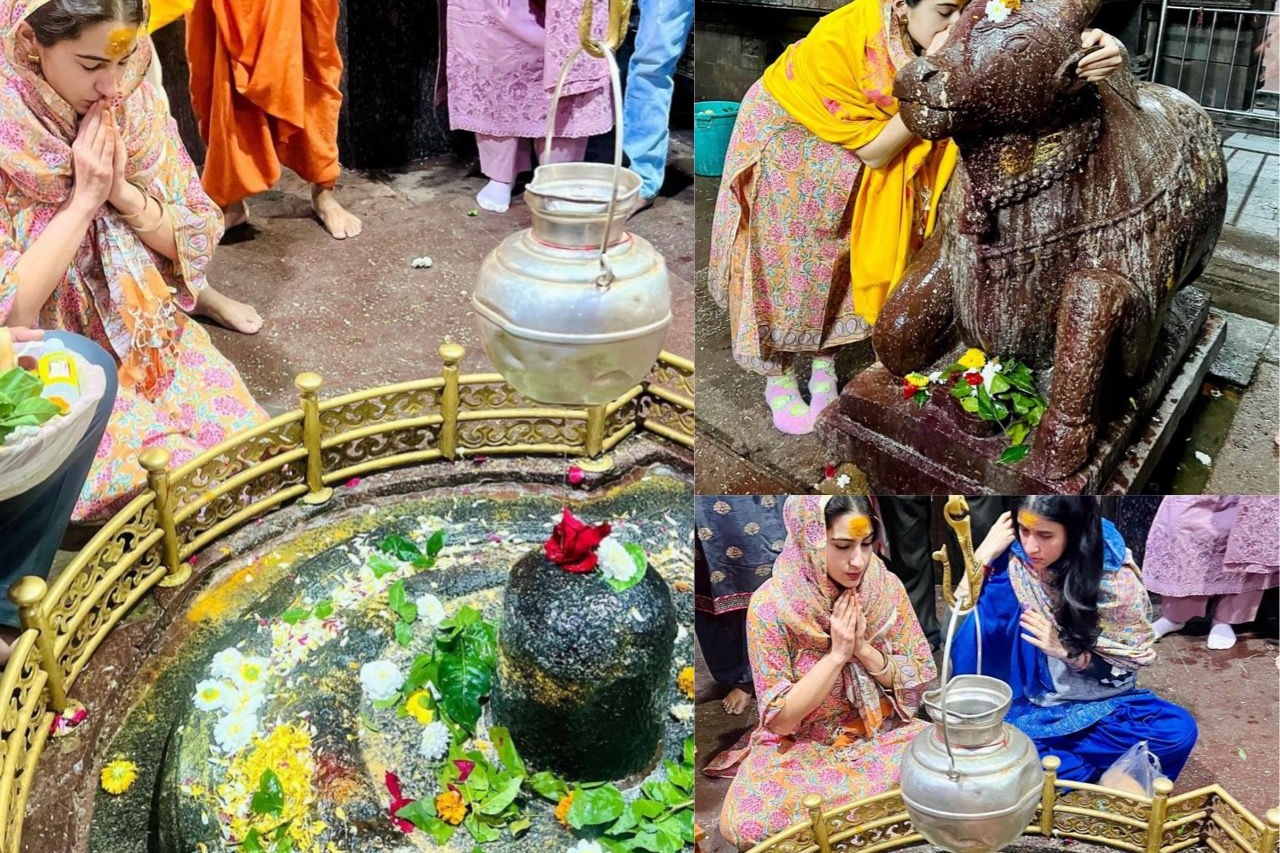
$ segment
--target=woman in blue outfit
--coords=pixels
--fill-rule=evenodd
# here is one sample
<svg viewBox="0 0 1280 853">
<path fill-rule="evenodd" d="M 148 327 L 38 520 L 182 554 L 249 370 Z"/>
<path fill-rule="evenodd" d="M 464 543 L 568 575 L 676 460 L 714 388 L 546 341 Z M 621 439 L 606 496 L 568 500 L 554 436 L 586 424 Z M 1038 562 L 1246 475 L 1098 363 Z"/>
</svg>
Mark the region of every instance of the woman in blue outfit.
<svg viewBox="0 0 1280 853">
<path fill-rule="evenodd" d="M 957 629 L 953 652 L 956 673 L 976 673 L 976 623 L 981 626 L 983 672 L 1011 685 L 1014 700 L 1006 719 L 1033 739 L 1042 758 L 1051 754 L 1060 758 L 1059 779 L 1095 783 L 1127 749 L 1143 739 L 1161 762 L 1162 775 L 1176 779 L 1196 742 L 1197 724 L 1187 711 L 1136 685 L 1137 670 L 1155 661 L 1150 603 L 1138 569 L 1113 523 L 1101 518 L 1096 498 L 1068 496 L 1027 496 L 1020 501 L 1013 513 L 1003 514 L 975 553 L 987 574 L 977 605 L 977 621 L 969 615 Z"/>
</svg>

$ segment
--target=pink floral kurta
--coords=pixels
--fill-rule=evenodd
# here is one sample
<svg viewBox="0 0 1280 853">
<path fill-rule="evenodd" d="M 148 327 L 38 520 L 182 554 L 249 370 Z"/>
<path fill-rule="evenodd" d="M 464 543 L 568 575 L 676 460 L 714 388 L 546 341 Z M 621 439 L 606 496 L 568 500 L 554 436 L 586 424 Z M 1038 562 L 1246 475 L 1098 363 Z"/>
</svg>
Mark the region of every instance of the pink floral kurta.
<svg viewBox="0 0 1280 853">
<path fill-rule="evenodd" d="M 820 507 L 825 498 L 812 496 L 788 499 L 788 542 L 773 575 L 752 597 L 747 620 L 747 639 L 761 719 L 758 727 L 740 744 L 707 764 L 707 775 L 735 775 L 721 814 L 721 828 L 727 839 L 744 849 L 807 818 L 801 802 L 808 793 L 820 794 L 827 809 L 890 790 L 899 782 L 901 759 L 908 743 L 928 724 L 914 717 L 924 691 L 936 674 L 931 653 L 902 584 L 875 558 L 858 591 L 863 596 L 874 647 L 892 657 L 897 669 L 892 691 L 876 685 L 856 661 L 847 666 L 824 699 L 790 736 L 778 736 L 768 727 L 781 709 L 777 702 L 831 650 L 829 628 L 812 623 L 796 631 L 796 601 L 805 595 L 796 585 L 816 579 L 816 571 L 786 571 L 802 550 L 820 554 L 825 546 L 825 528 L 810 521 L 799 535 L 809 537 L 809 548 L 792 545 L 797 535 L 791 505 L 799 499 Z M 823 598 L 833 602 L 836 591 L 824 571 L 818 580 Z M 867 717 L 876 722 L 868 736 Z M 879 707 L 868 713 L 868 698 Z"/>
<path fill-rule="evenodd" d="M 233 365 L 215 349 L 206 331 L 177 308 L 190 309 L 207 284 L 204 271 L 222 232 L 221 212 L 205 193 L 166 105 L 143 75 L 153 56 L 149 37 L 144 36 L 123 71 L 120 138 L 129 151 L 125 177 L 164 204 L 174 230 L 178 261 L 173 263 L 151 250 L 108 204 L 101 207 L 67 271 L 38 312 L 39 327 L 77 332 L 104 347 L 121 365 L 119 390 L 107 429 L 73 515 L 76 520 L 104 519 L 137 494 L 147 481 L 136 457 L 145 448 L 160 446 L 171 451 L 171 466 L 178 466 L 233 435 L 265 421 L 266 413 L 256 404 Z M 0 72 L 0 323 L 7 321 L 19 283 L 12 270 L 69 196 L 74 181 L 70 149 L 79 120 L 72 107 L 52 90 L 11 37 L 4 41 Z M 0 0 L 0 21 L 10 29 L 40 3 L 36 0 Z M 155 287 L 141 303 L 130 284 L 149 282 Z"/>
</svg>

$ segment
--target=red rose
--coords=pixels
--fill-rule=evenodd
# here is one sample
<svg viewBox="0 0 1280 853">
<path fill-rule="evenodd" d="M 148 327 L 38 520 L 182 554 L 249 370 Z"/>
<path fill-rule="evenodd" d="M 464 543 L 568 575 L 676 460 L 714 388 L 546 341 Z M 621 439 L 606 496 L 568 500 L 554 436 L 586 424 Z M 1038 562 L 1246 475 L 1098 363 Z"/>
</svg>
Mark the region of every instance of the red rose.
<svg viewBox="0 0 1280 853">
<path fill-rule="evenodd" d="M 577 573 L 588 573 L 596 567 L 598 559 L 596 550 L 603 538 L 609 535 L 611 528 L 607 522 L 592 527 L 573 516 L 566 506 L 561 522 L 553 527 L 551 537 L 545 542 L 544 549 L 547 557 L 566 571 Z"/>
<path fill-rule="evenodd" d="M 828 479 L 833 478 L 836 474 L 836 466 L 831 464 L 826 464 L 823 469 L 824 477 Z"/>
<path fill-rule="evenodd" d="M 395 816 L 398 811 L 414 802 L 413 798 L 403 798 L 398 777 L 392 772 L 388 771 L 385 776 L 385 783 L 391 798 L 389 812 L 392 822 L 405 834 L 413 832 L 416 827 L 411 821 Z"/>
<path fill-rule="evenodd" d="M 902 399 L 911 399 L 917 391 L 922 390 L 904 379 L 901 391 L 902 391 Z"/>
<path fill-rule="evenodd" d="M 584 481 L 585 475 L 583 469 L 575 465 L 569 467 L 567 477 L 568 483 L 572 485 L 579 485 Z"/>
<path fill-rule="evenodd" d="M 980 373 L 966 372 L 964 375 L 967 382 L 970 386 L 978 386 L 983 384 L 983 378 Z"/>
</svg>

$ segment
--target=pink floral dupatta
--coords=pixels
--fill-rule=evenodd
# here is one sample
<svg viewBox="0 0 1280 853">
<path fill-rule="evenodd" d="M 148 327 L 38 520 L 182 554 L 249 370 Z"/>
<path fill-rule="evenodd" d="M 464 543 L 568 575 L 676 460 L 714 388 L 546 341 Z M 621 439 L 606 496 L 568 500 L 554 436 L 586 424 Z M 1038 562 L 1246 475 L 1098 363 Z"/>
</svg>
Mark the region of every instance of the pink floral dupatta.
<svg viewBox="0 0 1280 853">
<path fill-rule="evenodd" d="M 831 613 L 840 590 L 827 574 L 825 565 L 826 531 L 824 512 L 829 496 L 789 497 L 784 507 L 784 521 L 788 535 L 783 551 L 776 562 L 772 580 L 778 586 L 787 605 L 782 615 L 788 631 L 798 646 L 829 649 Z M 856 592 L 866 618 L 867 632 L 871 645 L 883 654 L 900 660 L 914 651 L 909 648 L 901 648 L 901 626 L 897 622 L 899 584 L 890 583 L 890 574 L 878 556 L 873 558 Z M 860 664 L 851 661 L 846 667 L 846 696 L 861 718 L 869 735 L 879 730 L 884 718 L 880 703 L 881 689 Z M 890 699 L 901 716 L 909 720 L 917 710 L 926 685 L 934 672 L 902 672 Z"/>
<path fill-rule="evenodd" d="M 121 104 L 115 110 L 127 151 L 126 180 L 165 203 L 179 249 L 177 264 L 150 250 L 108 204 L 100 207 L 85 241 L 51 300 L 59 300 L 65 287 L 87 292 L 113 351 L 122 363 L 120 378 L 153 400 L 166 388 L 175 364 L 174 339 L 182 317 L 175 312 L 175 295 L 188 310 L 205 284 L 204 269 L 223 229 L 220 212 L 199 187 L 175 126 L 145 75 L 154 49 L 143 27 L 137 49 L 124 68 Z M 7 314 L 17 282 L 12 279 L 12 267 L 70 195 L 74 181 L 71 147 L 80 120 L 73 108 L 46 83 L 35 64 L 18 48 L 16 25 L 49 0 L 0 0 L 0 18 L 6 31 L 0 59 L 0 168 L 11 187 L 5 199 L 13 231 L 0 238 L 0 318 Z"/>
</svg>

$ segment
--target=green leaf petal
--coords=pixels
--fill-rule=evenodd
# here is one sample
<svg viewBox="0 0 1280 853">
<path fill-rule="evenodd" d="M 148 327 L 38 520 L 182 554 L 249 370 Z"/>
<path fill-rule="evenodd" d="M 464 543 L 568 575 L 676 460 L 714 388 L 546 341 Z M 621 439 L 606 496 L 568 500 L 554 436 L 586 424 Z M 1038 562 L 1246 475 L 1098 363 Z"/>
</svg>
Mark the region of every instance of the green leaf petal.
<svg viewBox="0 0 1280 853">
<path fill-rule="evenodd" d="M 254 814 L 263 815 L 267 814 L 278 815 L 282 813 L 284 804 L 284 793 L 279 778 L 273 770 L 268 769 L 263 771 L 258 788 L 252 796 L 251 801 L 251 810 Z"/>
<path fill-rule="evenodd" d="M 468 812 L 463 821 L 463 825 L 477 842 L 482 844 L 497 840 L 501 835 L 501 830 L 479 819 L 475 812 Z"/>
<path fill-rule="evenodd" d="M 1000 373 L 996 373 L 992 375 L 991 390 L 991 394 L 1001 394 L 1008 391 L 1011 387 L 1010 381 Z"/>
<path fill-rule="evenodd" d="M 259 835 L 256 828 L 250 830 L 242 842 L 239 850 L 243 853 L 265 853 L 260 841 Z"/>
<path fill-rule="evenodd" d="M 380 578 L 401 568 L 397 564 L 392 562 L 380 554 L 374 553 L 369 556 L 366 564 L 376 578 Z"/>
<path fill-rule="evenodd" d="M 322 620 L 327 618 L 332 615 L 334 607 L 331 601 L 327 599 L 316 602 L 314 613 L 315 617 Z"/>
<path fill-rule="evenodd" d="M 293 607 L 288 609 L 281 614 L 281 619 L 288 624 L 296 624 L 309 618 L 312 612 L 310 608 Z"/>
<path fill-rule="evenodd" d="M 978 399 L 974 396 L 969 396 L 961 400 L 961 405 L 964 410 L 972 414 L 978 414 L 979 410 L 979 406 Z"/>
<path fill-rule="evenodd" d="M 15 404 L 32 397 L 37 397 L 43 389 L 43 384 L 40 379 L 33 374 L 22 368 L 13 368 L 0 374 L 0 392 Z"/>
<path fill-rule="evenodd" d="M 396 534 L 390 534 L 382 539 L 376 546 L 378 550 L 390 555 L 404 562 L 411 562 L 423 554 L 417 545 L 402 535 Z"/>
<path fill-rule="evenodd" d="M 1009 429 L 1008 433 L 1011 444 L 1016 445 L 1023 444 L 1031 428 L 1022 420 L 1013 424 Z"/>
<path fill-rule="evenodd" d="M 526 774 L 526 767 L 519 755 L 508 730 L 504 727 L 494 726 L 489 729 L 489 737 L 504 767 L 513 774 L 522 777 Z"/>
<path fill-rule="evenodd" d="M 530 828 L 532 821 L 531 817 L 524 816 L 510 822 L 507 827 L 513 836 L 517 836 Z"/>
<path fill-rule="evenodd" d="M 690 766 L 694 765 L 695 751 L 695 745 L 692 737 L 686 737 L 683 744 L 683 763 Z"/>
<path fill-rule="evenodd" d="M 497 815 L 511 803 L 519 793 L 523 781 L 523 777 L 516 777 L 507 781 L 505 785 L 491 793 L 476 809 L 482 814 L 489 815 Z"/>
<path fill-rule="evenodd" d="M 406 648 L 411 646 L 413 638 L 413 631 L 410 624 L 402 621 L 396 621 L 394 628 L 394 636 L 399 645 Z"/>
<path fill-rule="evenodd" d="M 431 558 L 435 558 L 442 551 L 447 539 L 447 533 L 443 530 L 436 530 L 428 540 L 426 548 L 426 555 Z"/>
<path fill-rule="evenodd" d="M 429 798 L 420 798 L 402 807 L 396 811 L 395 816 L 409 821 L 420 829 L 426 830 L 430 820 L 438 818 L 433 801 Z"/>
<path fill-rule="evenodd" d="M 575 828 L 613 822 L 622 814 L 625 804 L 621 794 L 614 785 L 608 784 L 599 787 L 591 788 L 577 788 L 567 816 L 568 823 Z"/>
<path fill-rule="evenodd" d="M 549 771 L 540 771 L 527 778 L 526 783 L 536 794 L 553 803 L 558 803 L 568 792 L 568 788 L 565 782 L 553 773 Z"/>
<path fill-rule="evenodd" d="M 61 411 L 57 405 L 46 399 L 39 397 L 32 397 L 18 403 L 14 408 L 11 417 L 35 417 L 38 423 L 43 423 L 58 415 Z"/>
<path fill-rule="evenodd" d="M 439 665 L 437 687 L 443 695 L 441 705 L 449 716 L 472 733 L 481 712 L 480 699 L 489 693 L 491 685 L 491 667 L 484 665 L 475 654 L 465 651 L 460 654 L 451 654 L 444 656 Z"/>
<path fill-rule="evenodd" d="M 638 821 L 649 821 L 660 815 L 667 809 L 662 803 L 653 799 L 640 798 L 635 800 L 631 804 L 631 812 Z"/>
<path fill-rule="evenodd" d="M 1030 450 L 1030 444 L 1016 444 L 1005 449 L 998 458 L 998 462 L 1002 464 L 1013 464 L 1021 460 L 1026 457 Z"/>
</svg>

